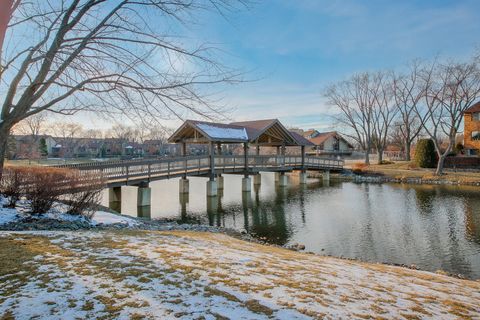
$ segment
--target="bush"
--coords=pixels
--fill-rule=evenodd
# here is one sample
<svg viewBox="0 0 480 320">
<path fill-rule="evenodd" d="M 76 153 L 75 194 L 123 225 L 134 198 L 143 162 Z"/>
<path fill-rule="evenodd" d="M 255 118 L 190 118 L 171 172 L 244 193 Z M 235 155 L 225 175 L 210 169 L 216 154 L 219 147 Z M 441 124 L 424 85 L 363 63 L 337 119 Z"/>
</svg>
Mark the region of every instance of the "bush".
<svg viewBox="0 0 480 320">
<path fill-rule="evenodd" d="M 97 174 L 85 173 L 78 171 L 72 171 L 69 176 L 68 180 L 70 184 L 69 187 L 70 193 L 67 195 L 70 208 L 67 213 L 74 215 L 82 215 L 88 218 L 91 218 L 99 206 L 101 199 L 101 193 L 105 186 L 105 182 L 102 176 Z"/>
<path fill-rule="evenodd" d="M 3 174 L 0 183 L 0 193 L 9 199 L 6 207 L 15 208 L 17 202 L 23 194 L 23 182 L 25 175 L 23 171 L 23 167 L 12 167 L 6 166 L 3 170 Z"/>
<path fill-rule="evenodd" d="M 352 165 L 352 169 L 353 173 L 358 174 L 362 174 L 367 169 L 368 165 L 362 162 L 357 162 Z"/>
<path fill-rule="evenodd" d="M 46 213 L 59 198 L 65 191 L 65 183 L 69 170 L 65 169 L 41 167 L 33 167 L 27 168 L 26 172 L 24 192 L 25 196 L 30 202 L 30 212 L 32 213 L 39 214 Z"/>
<path fill-rule="evenodd" d="M 455 145 L 454 152 L 456 155 L 461 154 L 465 153 L 464 152 L 464 147 L 462 143 L 458 143 Z"/>
<path fill-rule="evenodd" d="M 38 214 L 46 213 L 53 205 L 53 204 L 61 199 L 66 199 L 67 204 L 71 205 L 67 213 L 91 217 L 95 208 L 100 204 L 101 192 L 105 185 L 102 175 L 86 173 L 75 170 L 46 167 L 18 167 L 6 167 L 0 185 L 1 187 L 0 192 L 6 196 L 10 197 L 9 206 L 14 207 L 16 202 L 23 196 L 29 201 L 31 213 Z"/>
<path fill-rule="evenodd" d="M 417 144 L 415 150 L 415 155 L 414 160 L 417 166 L 421 168 L 434 168 L 437 162 L 435 148 L 433 140 L 429 139 L 420 139 Z"/>
</svg>

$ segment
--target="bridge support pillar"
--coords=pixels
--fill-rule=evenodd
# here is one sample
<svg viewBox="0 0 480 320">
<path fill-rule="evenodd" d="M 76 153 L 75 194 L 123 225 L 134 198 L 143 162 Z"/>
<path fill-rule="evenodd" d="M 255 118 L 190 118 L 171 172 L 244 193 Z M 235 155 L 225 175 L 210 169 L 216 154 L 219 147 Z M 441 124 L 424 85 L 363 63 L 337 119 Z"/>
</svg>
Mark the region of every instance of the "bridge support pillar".
<svg viewBox="0 0 480 320">
<path fill-rule="evenodd" d="M 114 188 L 109 188 L 109 199 L 108 197 L 109 203 L 116 202 L 121 202 L 121 187 L 112 187 Z"/>
<path fill-rule="evenodd" d="M 299 175 L 299 183 L 302 184 L 306 184 L 307 182 L 307 173 L 305 172 L 300 172 Z"/>
<path fill-rule="evenodd" d="M 323 179 L 323 181 L 328 181 L 329 183 L 330 179 L 330 172 L 329 170 L 325 170 L 322 175 Z"/>
<path fill-rule="evenodd" d="M 249 177 L 246 177 L 242 178 L 242 191 L 245 192 L 250 192 L 251 190 L 251 178 Z"/>
<path fill-rule="evenodd" d="M 288 185 L 288 176 L 283 172 L 282 172 L 279 177 L 278 184 L 279 186 L 284 187 Z"/>
<path fill-rule="evenodd" d="M 275 182 L 278 182 L 280 178 L 281 173 L 279 172 L 275 172 L 274 175 Z"/>
<path fill-rule="evenodd" d="M 254 185 L 261 185 L 261 174 L 259 173 L 255 175 L 254 176 Z"/>
<path fill-rule="evenodd" d="M 118 212 L 121 212 L 121 200 L 122 196 L 121 187 L 114 187 L 108 189 L 108 196 L 109 208 Z"/>
<path fill-rule="evenodd" d="M 181 178 L 179 181 L 179 193 L 182 194 L 188 194 L 189 192 L 189 180 L 185 178 Z"/>
<path fill-rule="evenodd" d="M 224 177 L 220 175 L 218 175 L 217 178 L 217 189 L 219 190 L 223 190 L 224 188 Z"/>
<path fill-rule="evenodd" d="M 151 189 L 148 185 L 148 182 L 147 184 L 143 184 L 138 187 L 137 192 L 137 206 L 139 207 L 143 207 L 150 206 L 151 204 Z"/>
<path fill-rule="evenodd" d="M 217 196 L 218 192 L 218 190 L 217 181 L 213 180 L 209 180 L 208 182 L 207 180 L 207 195 L 208 197 L 212 197 Z"/>
</svg>

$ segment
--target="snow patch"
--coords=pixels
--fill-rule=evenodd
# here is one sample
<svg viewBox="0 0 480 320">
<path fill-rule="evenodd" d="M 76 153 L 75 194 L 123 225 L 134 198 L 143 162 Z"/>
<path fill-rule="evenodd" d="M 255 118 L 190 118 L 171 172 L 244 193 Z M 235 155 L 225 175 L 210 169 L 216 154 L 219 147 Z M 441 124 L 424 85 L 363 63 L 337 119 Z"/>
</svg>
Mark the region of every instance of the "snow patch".
<svg viewBox="0 0 480 320">
<path fill-rule="evenodd" d="M 201 124 L 197 124 L 197 127 L 213 138 L 224 139 L 229 139 L 248 140 L 248 136 L 245 128 L 222 127 L 217 126 L 210 124 L 199 123 Z"/>
<path fill-rule="evenodd" d="M 132 218 L 127 217 L 103 211 L 97 211 L 94 215 L 91 222 L 92 225 L 105 224 L 123 224 L 127 225 L 131 227 L 139 224 L 139 222 Z"/>
<path fill-rule="evenodd" d="M 77 215 L 67 214 L 69 207 L 68 205 L 61 203 L 55 203 L 49 211 L 44 214 L 34 216 L 38 219 L 50 219 L 62 221 L 74 222 L 78 221 L 90 223 L 90 225 L 95 226 L 101 224 L 105 225 L 116 224 L 121 224 L 130 227 L 138 225 L 140 223 L 136 219 L 104 211 L 96 211 L 90 221 L 85 217 L 81 215 Z M 22 218 L 31 214 L 22 212 L 26 209 L 24 207 L 10 208 L 6 208 L 3 206 L 7 203 L 7 199 L 0 195 L 0 225 L 22 220 Z"/>
</svg>

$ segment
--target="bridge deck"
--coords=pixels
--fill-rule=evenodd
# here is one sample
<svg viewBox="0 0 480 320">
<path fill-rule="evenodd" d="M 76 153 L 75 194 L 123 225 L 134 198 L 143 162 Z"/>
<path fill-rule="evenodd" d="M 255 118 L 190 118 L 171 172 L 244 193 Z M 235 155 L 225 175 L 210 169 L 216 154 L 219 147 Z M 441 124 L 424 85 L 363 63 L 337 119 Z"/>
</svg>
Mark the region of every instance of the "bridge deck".
<svg viewBox="0 0 480 320">
<path fill-rule="evenodd" d="M 62 165 L 58 167 L 78 169 L 78 170 L 101 174 L 107 181 L 108 187 L 123 185 L 134 185 L 144 181 L 160 180 L 183 176 L 201 176 L 210 174 L 211 166 L 211 157 L 207 155 L 205 156 L 194 156 L 157 159 L 128 160 L 124 161 L 112 161 L 78 164 Z M 344 160 L 339 160 L 306 156 L 302 164 L 302 156 L 260 155 L 249 155 L 246 160 L 248 164 L 245 164 L 245 156 L 241 155 L 215 155 L 214 160 L 214 169 L 215 173 L 249 173 L 253 174 L 262 171 L 279 172 L 283 172 L 295 170 L 313 170 L 322 171 L 326 170 L 339 171 L 343 170 Z"/>
</svg>

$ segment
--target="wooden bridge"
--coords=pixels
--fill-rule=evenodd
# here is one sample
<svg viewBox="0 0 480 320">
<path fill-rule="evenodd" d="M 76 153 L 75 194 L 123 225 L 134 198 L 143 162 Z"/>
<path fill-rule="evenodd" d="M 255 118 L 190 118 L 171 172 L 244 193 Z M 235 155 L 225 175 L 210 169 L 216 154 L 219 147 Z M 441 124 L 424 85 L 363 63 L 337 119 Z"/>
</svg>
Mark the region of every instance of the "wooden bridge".
<svg viewBox="0 0 480 320">
<path fill-rule="evenodd" d="M 181 145 L 181 156 L 166 158 L 148 159 L 67 165 L 61 166 L 101 175 L 106 179 L 109 190 L 109 199 L 110 203 L 121 202 L 121 186 L 129 185 L 138 186 L 137 205 L 141 207 L 150 205 L 151 193 L 149 182 L 177 177 L 182 177 L 179 182 L 179 192 L 184 195 L 189 193 L 189 176 L 205 176 L 209 178 L 207 182 L 207 197 L 217 196 L 217 190 L 223 189 L 223 174 L 242 174 L 242 192 L 251 192 L 251 174 L 254 178 L 253 184 L 258 185 L 262 182 L 260 172 L 276 172 L 275 181 L 281 188 L 288 185 L 288 176 L 284 173 L 299 170 L 299 182 L 304 185 L 307 180 L 307 170 L 322 171 L 324 179 L 329 179 L 330 171 L 342 171 L 344 163 L 342 160 L 306 156 L 306 147 L 312 147 L 313 144 L 302 136 L 285 128 L 277 119 L 267 119 L 226 124 L 188 120 L 169 138 L 169 142 Z M 208 146 L 208 155 L 192 156 L 188 154 L 187 145 L 200 145 Z M 287 155 L 287 148 L 300 148 L 300 155 Z M 261 154 L 260 148 L 269 148 L 269 154 Z M 255 155 L 250 152 L 251 145 L 256 148 Z M 236 150 L 235 155 L 228 155 L 232 150 Z M 272 155 L 272 147 L 277 153 Z"/>
<path fill-rule="evenodd" d="M 168 179 L 177 177 L 200 176 L 210 177 L 213 169 L 214 175 L 229 174 L 255 175 L 261 172 L 276 172 L 283 173 L 295 170 L 330 171 L 342 171 L 344 164 L 343 160 L 330 159 L 308 156 L 256 155 L 213 155 L 215 156 L 207 155 L 203 156 L 194 156 L 133 160 L 122 160 L 76 164 L 62 165 L 58 167 L 70 168 L 101 175 L 106 179 L 108 187 L 116 187 L 124 185 L 139 185 L 146 182 Z"/>
</svg>

